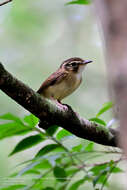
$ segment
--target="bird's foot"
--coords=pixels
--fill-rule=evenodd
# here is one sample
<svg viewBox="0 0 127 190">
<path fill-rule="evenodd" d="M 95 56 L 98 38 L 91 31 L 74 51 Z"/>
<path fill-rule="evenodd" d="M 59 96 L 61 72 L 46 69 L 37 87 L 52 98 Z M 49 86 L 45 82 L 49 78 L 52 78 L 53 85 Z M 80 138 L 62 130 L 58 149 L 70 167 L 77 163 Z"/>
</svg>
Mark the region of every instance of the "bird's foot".
<svg viewBox="0 0 127 190">
<path fill-rule="evenodd" d="M 68 111 L 68 110 L 72 111 L 71 105 L 70 107 L 68 104 L 66 104 L 61 103 L 61 101 L 60 100 L 52 99 L 56 104 L 59 108 L 60 109 L 64 111 Z"/>
<path fill-rule="evenodd" d="M 68 110 L 68 107 L 66 105 L 62 104 L 61 105 L 63 110 L 66 111 Z"/>
<path fill-rule="evenodd" d="M 67 111 L 68 109 L 67 105 L 61 103 L 60 101 L 56 100 L 55 101 L 56 104 L 59 108 L 60 109 L 64 111 Z"/>
<path fill-rule="evenodd" d="M 68 110 L 72 110 L 71 106 L 67 104 L 63 104 L 61 105 L 66 106 L 67 111 Z"/>
</svg>

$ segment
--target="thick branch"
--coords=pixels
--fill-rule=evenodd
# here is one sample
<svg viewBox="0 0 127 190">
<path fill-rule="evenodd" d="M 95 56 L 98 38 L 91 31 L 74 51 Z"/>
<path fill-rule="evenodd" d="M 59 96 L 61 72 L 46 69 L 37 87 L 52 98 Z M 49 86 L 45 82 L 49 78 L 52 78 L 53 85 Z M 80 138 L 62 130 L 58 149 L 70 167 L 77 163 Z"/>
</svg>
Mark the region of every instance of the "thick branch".
<svg viewBox="0 0 127 190">
<path fill-rule="evenodd" d="M 39 118 L 41 121 L 45 121 L 49 122 L 50 119 L 50 124 L 54 125 L 58 125 L 69 131 L 79 137 L 82 138 L 93 141 L 100 144 L 104 145 L 113 146 L 117 146 L 116 141 L 117 135 L 117 131 L 112 129 L 107 129 L 104 127 L 96 124 L 78 116 L 70 107 L 67 111 L 64 111 L 57 107 L 57 105 L 53 103 L 53 102 L 42 97 L 20 81 L 15 78 L 9 73 L 5 70 L 1 63 L 0 66 L 0 89 L 4 92 L 19 104 Z"/>
<path fill-rule="evenodd" d="M 10 2 L 12 2 L 12 0 L 7 0 L 5 1 L 1 3 L 0 2 L 0 6 L 2 6 Z"/>
</svg>

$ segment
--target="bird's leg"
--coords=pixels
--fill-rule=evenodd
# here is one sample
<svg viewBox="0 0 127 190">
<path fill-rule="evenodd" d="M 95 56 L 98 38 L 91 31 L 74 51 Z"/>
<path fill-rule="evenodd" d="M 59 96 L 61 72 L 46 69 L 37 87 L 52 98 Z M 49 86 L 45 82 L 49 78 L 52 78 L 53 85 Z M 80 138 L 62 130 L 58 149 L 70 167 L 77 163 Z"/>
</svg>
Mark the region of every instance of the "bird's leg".
<svg viewBox="0 0 127 190">
<path fill-rule="evenodd" d="M 69 111 L 74 114 L 75 117 L 75 115 L 78 116 L 78 114 L 72 110 L 71 106 L 67 104 L 63 104 L 60 100 L 54 99 L 52 96 L 52 99 L 60 109 L 65 111 Z"/>
<path fill-rule="evenodd" d="M 54 99 L 54 97 L 51 97 L 51 100 L 55 102 L 58 107 L 62 110 L 67 111 L 68 110 L 73 111 L 71 107 L 72 106 L 67 105 L 69 104 L 64 104 L 58 99 Z"/>
<path fill-rule="evenodd" d="M 60 103 L 58 104 L 61 104 L 61 105 L 66 107 L 66 111 L 67 109 L 73 112 L 73 114 L 74 112 L 76 116 L 79 117 L 79 114 L 78 113 L 73 111 L 71 106 L 67 104 L 62 104 L 61 101 L 60 100 L 56 100 Z"/>
<path fill-rule="evenodd" d="M 61 103 L 60 100 L 55 100 L 55 101 L 59 108 L 64 110 L 64 111 L 68 110 L 68 109 L 67 105 Z"/>
<path fill-rule="evenodd" d="M 71 106 L 67 104 L 63 104 L 60 100 L 58 100 L 59 104 L 60 104 L 65 107 L 66 107 L 66 111 L 68 108 L 68 110 L 72 110 Z"/>
<path fill-rule="evenodd" d="M 69 109 L 68 108 L 67 106 L 62 104 L 60 101 L 61 100 L 54 99 L 54 97 L 52 97 L 51 100 L 53 100 L 60 109 L 65 111 Z"/>
<path fill-rule="evenodd" d="M 64 105 L 58 100 L 53 97 L 49 98 L 54 102 L 56 103 L 56 104 L 60 109 L 65 111 L 68 110 L 67 106 Z"/>
</svg>

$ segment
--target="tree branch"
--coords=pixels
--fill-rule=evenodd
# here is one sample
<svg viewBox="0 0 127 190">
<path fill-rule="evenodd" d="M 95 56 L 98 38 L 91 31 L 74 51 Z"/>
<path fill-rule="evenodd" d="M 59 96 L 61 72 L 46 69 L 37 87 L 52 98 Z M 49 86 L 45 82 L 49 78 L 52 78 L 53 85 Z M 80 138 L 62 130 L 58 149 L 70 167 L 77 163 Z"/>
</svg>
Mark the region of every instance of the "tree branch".
<svg viewBox="0 0 127 190">
<path fill-rule="evenodd" d="M 112 129 L 108 129 L 103 126 L 97 124 L 89 121 L 79 116 L 69 107 L 66 111 L 60 109 L 54 102 L 44 98 L 20 81 L 13 77 L 10 73 L 6 71 L 1 63 L 0 64 L 0 89 L 4 92 L 19 104 L 36 116 L 42 121 L 46 121 L 49 125 L 49 119 L 50 121 L 50 125 L 58 125 L 74 134 L 79 137 L 85 139 L 104 145 L 113 146 L 117 146 L 117 138 L 118 134 L 117 130 Z"/>
<path fill-rule="evenodd" d="M 12 2 L 12 0 L 7 0 L 5 1 L 1 3 L 0 2 L 0 6 L 2 6 L 10 2 Z"/>
</svg>

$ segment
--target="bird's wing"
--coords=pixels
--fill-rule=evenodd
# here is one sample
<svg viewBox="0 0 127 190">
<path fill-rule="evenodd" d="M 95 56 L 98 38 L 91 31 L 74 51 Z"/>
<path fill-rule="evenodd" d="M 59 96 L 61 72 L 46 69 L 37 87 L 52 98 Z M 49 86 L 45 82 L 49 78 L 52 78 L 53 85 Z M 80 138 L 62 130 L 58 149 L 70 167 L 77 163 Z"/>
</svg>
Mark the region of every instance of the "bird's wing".
<svg viewBox="0 0 127 190">
<path fill-rule="evenodd" d="M 48 77 L 44 82 L 43 84 L 42 82 L 42 84 L 37 92 L 37 93 L 41 94 L 45 88 L 46 88 L 55 84 L 57 84 L 61 82 L 67 75 L 69 73 L 61 71 L 59 71 L 59 70 L 55 72 Z"/>
</svg>

